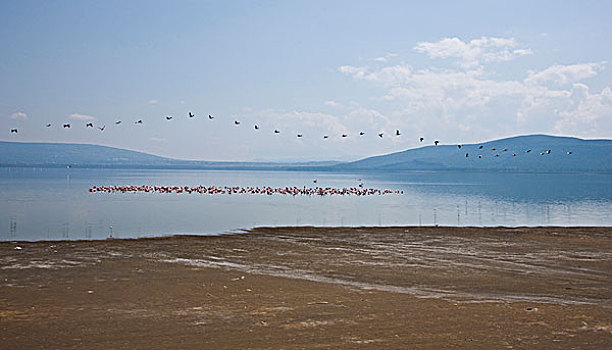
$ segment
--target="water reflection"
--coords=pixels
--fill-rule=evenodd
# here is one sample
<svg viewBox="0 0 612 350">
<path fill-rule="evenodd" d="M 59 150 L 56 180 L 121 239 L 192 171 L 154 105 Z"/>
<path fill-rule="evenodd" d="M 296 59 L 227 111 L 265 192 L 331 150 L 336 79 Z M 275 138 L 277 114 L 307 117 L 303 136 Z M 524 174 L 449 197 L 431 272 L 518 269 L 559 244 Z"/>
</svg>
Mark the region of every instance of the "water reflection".
<svg viewBox="0 0 612 350">
<path fill-rule="evenodd" d="M 74 239 L 104 239 L 110 237 L 136 237 L 165 235 L 179 233 L 219 233 L 258 226 L 298 225 L 332 226 L 413 225 L 504 226 L 539 225 L 577 226 L 582 225 L 612 225 L 612 178 L 605 174 L 513 174 L 429 172 L 410 172 L 387 174 L 342 174 L 295 172 L 252 172 L 168 170 L 52 169 L 0 168 L 0 240 Z M 135 193 L 92 194 L 87 191 L 93 185 L 215 185 L 250 186 L 312 186 L 315 178 L 319 187 L 355 187 L 360 179 L 364 186 L 404 190 L 404 195 L 360 197 L 306 197 L 245 195 L 215 196 L 188 194 Z"/>
</svg>

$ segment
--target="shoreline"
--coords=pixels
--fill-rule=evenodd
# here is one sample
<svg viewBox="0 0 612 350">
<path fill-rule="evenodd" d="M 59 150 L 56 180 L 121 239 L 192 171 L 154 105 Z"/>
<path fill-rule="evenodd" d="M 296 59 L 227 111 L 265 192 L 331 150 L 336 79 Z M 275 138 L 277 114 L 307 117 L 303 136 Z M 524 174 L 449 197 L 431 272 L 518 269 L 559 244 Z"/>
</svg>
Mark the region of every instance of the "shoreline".
<svg viewBox="0 0 612 350">
<path fill-rule="evenodd" d="M 418 227 L 299 227 L 260 227 L 243 233 L 212 236 L 177 236 L 81 241 L 19 242 L 21 250 L 11 241 L 0 242 L 0 343 L 9 348 L 169 348 L 279 348 L 295 349 L 334 348 L 362 349 L 445 348 L 487 348 L 601 349 L 612 344 L 612 227 Z"/>
</svg>

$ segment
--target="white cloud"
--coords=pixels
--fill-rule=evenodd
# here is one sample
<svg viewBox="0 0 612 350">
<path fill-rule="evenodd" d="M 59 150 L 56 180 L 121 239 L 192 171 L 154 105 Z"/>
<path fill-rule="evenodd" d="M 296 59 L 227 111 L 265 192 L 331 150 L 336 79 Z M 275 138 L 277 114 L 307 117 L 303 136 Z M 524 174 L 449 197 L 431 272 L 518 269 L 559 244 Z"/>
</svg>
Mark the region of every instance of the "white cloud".
<svg viewBox="0 0 612 350">
<path fill-rule="evenodd" d="M 414 48 L 415 51 L 426 54 L 431 58 L 438 59 L 455 58 L 462 68 L 474 68 L 484 63 L 509 61 L 521 56 L 532 54 L 532 50 L 521 48 L 515 48 L 519 45 L 511 38 L 483 37 L 466 42 L 458 38 L 453 38 L 445 38 L 437 42 L 420 42 Z"/>
<path fill-rule="evenodd" d="M 160 102 L 156 99 L 152 99 L 148 101 L 148 104 L 153 105 L 157 104 Z"/>
<path fill-rule="evenodd" d="M 368 81 L 384 87 L 385 91 L 382 101 L 386 101 L 385 108 L 389 110 L 387 128 L 393 125 L 416 132 L 460 141 L 486 139 L 524 133 L 548 133 L 572 135 L 586 137 L 609 137 L 612 127 L 612 95 L 610 87 L 606 87 L 600 92 L 592 92 L 582 81 L 597 75 L 604 67 L 604 63 L 581 63 L 570 65 L 555 65 L 540 71 L 527 71 L 523 79 L 501 79 L 497 73 L 488 71 L 480 62 L 504 61 L 532 52 L 528 49 L 517 48 L 513 39 L 493 38 L 482 38 L 465 43 L 455 38 L 444 40 L 440 43 L 420 43 L 417 50 L 433 58 L 457 58 L 462 69 L 436 68 L 432 67 L 416 69 L 408 65 L 358 67 L 347 65 L 340 67 L 340 72 L 354 79 Z"/>
<path fill-rule="evenodd" d="M 324 102 L 325 105 L 331 107 L 338 108 L 343 106 L 344 105 L 336 101 L 330 100 L 328 100 Z"/>
<path fill-rule="evenodd" d="M 67 116 L 71 119 L 75 120 L 90 121 L 95 120 L 95 118 L 91 116 L 77 113 L 74 113 Z"/>
<path fill-rule="evenodd" d="M 27 120 L 28 118 L 27 114 L 23 112 L 17 112 L 10 115 L 9 118 L 15 120 Z"/>
<path fill-rule="evenodd" d="M 581 80 L 595 76 L 600 71 L 604 68 L 604 63 L 580 63 L 582 64 L 564 65 L 554 65 L 544 70 L 538 72 L 534 71 L 528 72 L 528 76 L 525 80 L 526 83 L 531 84 L 539 84 L 552 83 L 558 85 L 572 84 Z"/>
</svg>

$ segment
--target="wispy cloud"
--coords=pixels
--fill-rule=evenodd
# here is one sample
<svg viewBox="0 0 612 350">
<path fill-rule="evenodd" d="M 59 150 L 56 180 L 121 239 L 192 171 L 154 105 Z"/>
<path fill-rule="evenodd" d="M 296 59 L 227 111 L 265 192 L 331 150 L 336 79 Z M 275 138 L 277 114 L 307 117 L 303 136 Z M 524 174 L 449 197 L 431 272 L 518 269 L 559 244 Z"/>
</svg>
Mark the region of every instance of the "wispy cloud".
<svg viewBox="0 0 612 350">
<path fill-rule="evenodd" d="M 509 61 L 521 56 L 532 54 L 531 49 L 521 48 L 517 48 L 518 45 L 513 38 L 483 37 L 466 42 L 458 38 L 445 38 L 437 42 L 420 42 L 413 48 L 416 52 L 427 54 L 430 58 L 439 59 L 454 58 L 462 68 L 474 68 L 484 63 Z"/>
<path fill-rule="evenodd" d="M 531 84 L 539 84 L 552 83 L 558 85 L 572 84 L 594 76 L 600 71 L 603 70 L 605 62 L 600 63 L 585 63 L 569 65 L 554 65 L 541 71 L 529 71 L 528 76 L 525 80 L 526 83 Z"/>
<path fill-rule="evenodd" d="M 159 103 L 160 102 L 156 99 L 152 99 L 147 102 L 147 103 L 151 105 L 154 105 Z"/>
<path fill-rule="evenodd" d="M 85 115 L 77 113 L 73 113 L 68 116 L 70 119 L 74 120 L 91 121 L 97 119 L 92 116 L 86 115 Z"/>
<path fill-rule="evenodd" d="M 23 112 L 17 112 L 10 115 L 9 118 L 15 120 L 27 120 L 28 118 L 27 114 Z"/>
<path fill-rule="evenodd" d="M 569 65 L 554 65 L 542 70 L 524 72 L 523 78 L 505 79 L 480 63 L 508 61 L 520 56 L 533 53 L 529 48 L 522 48 L 512 39 L 482 37 L 465 43 L 457 38 L 445 39 L 437 43 L 419 43 L 415 49 L 431 58 L 455 58 L 460 68 L 441 68 L 432 66 L 416 69 L 406 64 L 382 66 L 359 66 L 344 65 L 339 67 L 340 72 L 354 79 L 367 81 L 385 88 L 384 96 L 373 96 L 375 101 L 387 101 L 385 107 L 389 120 L 388 124 L 450 138 L 487 138 L 524 133 L 542 132 L 590 137 L 599 137 L 612 129 L 612 94 L 609 86 L 598 92 L 590 90 L 583 80 L 596 76 L 605 67 L 605 63 L 580 63 Z"/>
</svg>

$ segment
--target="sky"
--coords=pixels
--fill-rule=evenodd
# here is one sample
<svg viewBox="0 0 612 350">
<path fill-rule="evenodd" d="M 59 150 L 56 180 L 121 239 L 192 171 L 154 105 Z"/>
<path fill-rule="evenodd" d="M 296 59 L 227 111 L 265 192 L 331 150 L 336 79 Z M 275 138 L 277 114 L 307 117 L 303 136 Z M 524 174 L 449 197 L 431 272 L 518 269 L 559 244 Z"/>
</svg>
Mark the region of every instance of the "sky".
<svg viewBox="0 0 612 350">
<path fill-rule="evenodd" d="M 587 138 L 612 138 L 612 33 L 612 2 L 606 1 L 135 1 L 0 1 L 0 141 L 84 143 L 111 146 L 182 159 L 252 161 L 353 160 L 427 145 L 438 139 L 441 144 L 473 143 L 525 134 L 546 134 Z"/>
</svg>

